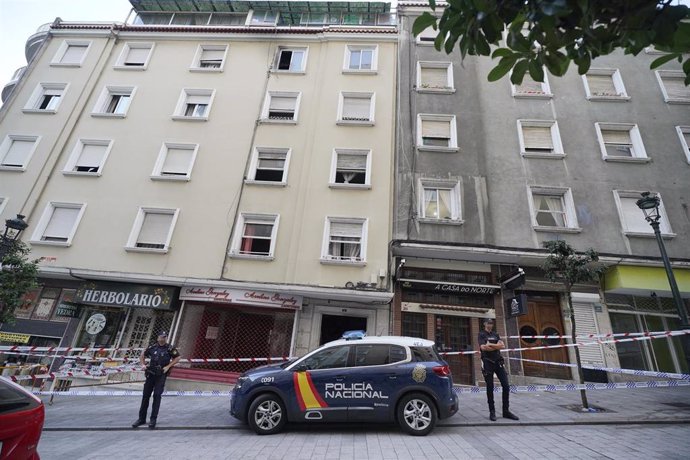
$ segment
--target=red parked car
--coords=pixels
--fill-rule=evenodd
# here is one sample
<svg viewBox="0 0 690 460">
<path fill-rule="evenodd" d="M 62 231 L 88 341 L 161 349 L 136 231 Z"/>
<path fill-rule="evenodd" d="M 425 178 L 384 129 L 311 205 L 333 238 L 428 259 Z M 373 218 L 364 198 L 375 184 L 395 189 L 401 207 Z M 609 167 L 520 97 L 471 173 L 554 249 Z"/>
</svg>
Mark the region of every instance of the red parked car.
<svg viewBox="0 0 690 460">
<path fill-rule="evenodd" d="M 45 413 L 44 405 L 41 400 L 20 386 L 0 376 L 0 459 L 27 460 L 40 460 L 37 449 L 44 421 Z"/>
</svg>

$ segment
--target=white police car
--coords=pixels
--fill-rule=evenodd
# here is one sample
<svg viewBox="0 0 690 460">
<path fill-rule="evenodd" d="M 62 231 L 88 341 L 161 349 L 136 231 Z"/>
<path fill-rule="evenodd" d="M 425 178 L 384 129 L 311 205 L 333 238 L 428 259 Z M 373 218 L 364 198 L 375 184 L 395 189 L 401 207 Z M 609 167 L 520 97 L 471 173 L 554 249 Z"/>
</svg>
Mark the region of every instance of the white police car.
<svg viewBox="0 0 690 460">
<path fill-rule="evenodd" d="M 288 422 L 397 422 L 403 430 L 412 435 L 426 435 L 432 431 L 438 419 L 450 417 L 458 410 L 457 396 L 454 391 L 449 367 L 439 356 L 432 341 L 407 337 L 364 337 L 362 333 L 346 333 L 343 339 L 331 342 L 294 361 L 256 368 L 241 374 L 233 391 L 231 415 L 247 423 L 257 434 L 272 434 L 281 431 Z"/>
</svg>

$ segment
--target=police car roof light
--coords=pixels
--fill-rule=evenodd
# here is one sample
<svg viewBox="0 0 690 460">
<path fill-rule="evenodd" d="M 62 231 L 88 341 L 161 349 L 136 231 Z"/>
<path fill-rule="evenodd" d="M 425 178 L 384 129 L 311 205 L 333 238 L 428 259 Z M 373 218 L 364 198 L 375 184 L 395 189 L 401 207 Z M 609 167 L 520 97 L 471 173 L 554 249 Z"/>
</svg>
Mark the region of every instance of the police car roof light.
<svg viewBox="0 0 690 460">
<path fill-rule="evenodd" d="M 365 331 L 359 330 L 354 330 L 352 331 L 347 331 L 343 333 L 342 338 L 342 339 L 349 340 L 359 340 L 363 339 L 366 335 Z"/>
</svg>

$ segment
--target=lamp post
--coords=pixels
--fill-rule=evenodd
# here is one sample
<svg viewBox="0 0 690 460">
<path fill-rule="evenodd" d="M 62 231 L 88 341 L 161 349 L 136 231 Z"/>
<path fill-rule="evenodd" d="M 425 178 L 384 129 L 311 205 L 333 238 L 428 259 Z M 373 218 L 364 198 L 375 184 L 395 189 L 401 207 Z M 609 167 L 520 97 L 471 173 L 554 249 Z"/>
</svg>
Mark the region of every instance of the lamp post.
<svg viewBox="0 0 690 460">
<path fill-rule="evenodd" d="M 29 226 L 24 219 L 25 215 L 18 214 L 16 218 L 6 220 L 6 226 L 4 232 L 0 237 L 0 265 L 4 258 L 11 250 L 23 231 Z"/>
<path fill-rule="evenodd" d="M 680 294 L 671 266 L 660 231 L 660 220 L 661 216 L 659 212 L 660 201 L 659 197 L 648 192 L 643 192 L 641 197 L 636 203 L 639 208 L 643 211 L 645 218 L 649 223 L 653 229 L 657 241 L 675 305 L 679 315 L 682 329 L 688 329 L 690 325 L 686 308 Z M 687 371 L 690 372 L 690 335 L 685 334 L 680 337 L 688 367 Z"/>
</svg>

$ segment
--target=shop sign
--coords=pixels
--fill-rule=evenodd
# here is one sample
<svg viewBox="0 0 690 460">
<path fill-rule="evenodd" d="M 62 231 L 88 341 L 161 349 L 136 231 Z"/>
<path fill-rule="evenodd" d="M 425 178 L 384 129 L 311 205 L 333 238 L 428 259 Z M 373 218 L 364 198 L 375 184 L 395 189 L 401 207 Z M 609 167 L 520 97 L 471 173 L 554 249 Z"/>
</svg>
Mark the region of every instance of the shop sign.
<svg viewBox="0 0 690 460">
<path fill-rule="evenodd" d="M 265 291 L 245 290 L 196 286 L 183 286 L 180 296 L 180 300 L 187 300 L 220 303 L 229 303 L 267 307 L 294 309 L 301 309 L 303 298 L 299 296 L 283 294 Z"/>
<path fill-rule="evenodd" d="M 402 288 L 405 289 L 421 291 L 430 291 L 457 294 L 492 295 L 498 292 L 500 288 L 499 286 L 481 284 L 459 283 L 441 283 L 433 281 L 425 281 L 401 279 L 400 282 Z"/>
<path fill-rule="evenodd" d="M 80 313 L 80 305 L 72 303 L 63 301 L 57 307 L 55 315 L 61 317 L 78 318 Z"/>
<path fill-rule="evenodd" d="M 524 315 L 528 313 L 527 298 L 526 294 L 522 294 L 515 297 L 509 298 L 505 300 L 506 313 L 508 317 L 512 317 Z"/>
<path fill-rule="evenodd" d="M 24 344 L 28 343 L 31 336 L 26 334 L 13 333 L 5 332 L 0 332 L 0 341 L 3 342 L 24 343 Z"/>
<path fill-rule="evenodd" d="M 74 301 L 80 303 L 125 307 L 148 308 L 159 310 L 170 310 L 175 291 L 175 287 L 166 287 L 118 283 L 98 282 L 87 282 L 82 287 L 77 290 Z"/>
</svg>

